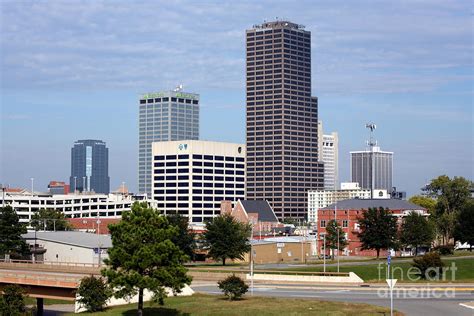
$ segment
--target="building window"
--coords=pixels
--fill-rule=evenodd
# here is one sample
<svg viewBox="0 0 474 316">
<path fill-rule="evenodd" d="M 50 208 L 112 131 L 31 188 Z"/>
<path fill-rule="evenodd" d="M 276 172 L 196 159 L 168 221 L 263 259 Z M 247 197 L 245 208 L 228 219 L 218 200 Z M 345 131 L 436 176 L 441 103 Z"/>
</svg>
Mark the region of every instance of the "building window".
<svg viewBox="0 0 474 316">
<path fill-rule="evenodd" d="M 320 223 L 320 227 L 322 228 L 326 227 L 326 220 L 321 220 Z"/>
<path fill-rule="evenodd" d="M 348 227 L 348 220 L 343 220 L 343 227 L 346 228 Z"/>
</svg>

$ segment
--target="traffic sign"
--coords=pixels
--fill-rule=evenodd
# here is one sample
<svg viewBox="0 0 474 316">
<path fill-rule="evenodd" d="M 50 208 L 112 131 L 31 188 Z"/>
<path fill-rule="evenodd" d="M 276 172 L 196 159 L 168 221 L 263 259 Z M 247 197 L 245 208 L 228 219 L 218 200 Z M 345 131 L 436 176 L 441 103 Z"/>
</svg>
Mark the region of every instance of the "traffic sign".
<svg viewBox="0 0 474 316">
<path fill-rule="evenodd" d="M 387 257 L 387 262 L 389 266 L 391 263 L 391 257 L 390 252 Z"/>
<path fill-rule="evenodd" d="M 390 289 L 393 289 L 394 288 L 396 283 L 398 279 L 386 279 L 386 281 Z"/>
</svg>

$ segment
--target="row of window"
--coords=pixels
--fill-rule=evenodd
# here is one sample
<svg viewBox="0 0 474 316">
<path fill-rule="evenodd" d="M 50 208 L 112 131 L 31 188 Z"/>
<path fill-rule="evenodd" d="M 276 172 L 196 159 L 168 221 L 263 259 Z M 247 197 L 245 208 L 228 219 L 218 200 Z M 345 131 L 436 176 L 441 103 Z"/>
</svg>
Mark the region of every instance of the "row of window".
<svg viewBox="0 0 474 316">
<path fill-rule="evenodd" d="M 230 169 L 225 169 L 227 170 L 221 169 L 204 169 L 194 168 L 192 169 L 193 173 L 215 174 L 236 175 L 245 175 L 245 171 L 241 170 L 236 170 L 234 173 L 234 170 Z M 155 169 L 153 174 L 165 174 L 166 170 L 166 174 L 187 173 L 189 173 L 189 169 Z"/>
<path fill-rule="evenodd" d="M 325 220 L 321 220 L 320 223 L 320 227 L 323 228 L 327 227 L 328 222 Z M 343 228 L 347 228 L 348 226 L 348 220 L 343 220 L 342 222 L 342 226 Z"/>
<path fill-rule="evenodd" d="M 192 201 L 218 202 L 219 202 L 219 204 L 215 203 L 218 208 L 221 201 L 227 200 L 232 201 L 236 199 L 236 196 L 231 195 L 225 196 L 213 196 L 209 195 L 203 196 L 196 195 L 192 196 Z M 187 196 L 165 195 L 167 196 L 155 196 L 154 200 L 161 201 L 188 201 L 190 198 Z M 154 193 L 157 194 L 159 193 Z"/>
<path fill-rule="evenodd" d="M 192 157 L 194 159 L 214 160 L 223 161 L 231 161 L 244 162 L 246 158 L 240 157 L 219 156 L 205 155 L 193 154 Z M 154 156 L 155 161 L 156 160 L 164 160 L 189 159 L 190 155 L 186 154 L 182 154 L 184 155 L 162 155 Z"/>
<path fill-rule="evenodd" d="M 152 103 L 169 102 L 170 100 L 170 98 L 168 97 L 162 97 L 164 98 L 146 99 L 140 99 L 140 104 L 144 104 L 148 103 L 148 104 Z M 171 102 L 175 102 L 191 104 L 196 104 L 196 106 L 199 102 L 198 100 L 194 100 L 186 99 L 171 97 L 171 101 Z"/>
<path fill-rule="evenodd" d="M 225 163 L 214 162 L 216 163 L 206 161 L 202 162 L 203 161 L 193 161 L 192 166 L 216 167 L 217 168 L 233 168 L 244 169 L 245 165 L 243 164 Z M 166 162 L 156 162 L 154 163 L 154 167 L 162 167 L 167 166 L 165 167 L 184 166 L 189 166 L 189 161 L 170 161 Z M 195 170 L 201 170 L 196 172 L 202 173 L 201 169 L 197 169 Z"/>
</svg>

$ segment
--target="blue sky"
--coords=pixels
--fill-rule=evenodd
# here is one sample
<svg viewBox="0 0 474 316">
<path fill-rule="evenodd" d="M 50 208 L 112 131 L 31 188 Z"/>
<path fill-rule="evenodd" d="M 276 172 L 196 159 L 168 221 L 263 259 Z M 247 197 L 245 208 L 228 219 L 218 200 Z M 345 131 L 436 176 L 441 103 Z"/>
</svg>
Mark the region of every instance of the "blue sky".
<svg viewBox="0 0 474 316">
<path fill-rule="evenodd" d="M 35 178 L 35 188 L 44 191 L 49 180 L 67 180 L 70 173 L 70 148 L 75 140 L 89 138 L 102 139 L 108 143 L 111 187 L 116 188 L 124 181 L 131 190 L 137 189 L 137 101 L 139 93 L 169 89 L 183 83 L 187 91 L 201 93 L 201 139 L 245 143 L 245 29 L 277 17 L 305 25 L 312 34 L 312 91 L 319 99 L 319 112 L 326 132 L 338 131 L 340 139 L 340 180 L 349 181 L 349 151 L 363 149 L 368 135 L 363 125 L 371 120 L 377 124 L 376 137 L 383 150 L 395 151 L 394 185 L 414 195 L 425 182 L 440 174 L 459 175 L 473 179 L 474 134 L 473 129 L 473 33 L 470 1 L 229 1 L 8 1 L 1 1 L 1 65 L 1 132 L 0 183 L 29 188 L 31 176 Z"/>
</svg>

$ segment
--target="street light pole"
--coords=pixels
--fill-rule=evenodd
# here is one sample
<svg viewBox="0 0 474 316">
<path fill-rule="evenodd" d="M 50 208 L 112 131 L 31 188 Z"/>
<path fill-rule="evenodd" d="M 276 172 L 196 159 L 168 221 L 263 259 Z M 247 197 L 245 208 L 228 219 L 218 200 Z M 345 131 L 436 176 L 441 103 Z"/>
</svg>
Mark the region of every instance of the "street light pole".
<svg viewBox="0 0 474 316">
<path fill-rule="evenodd" d="M 254 257 L 253 250 L 253 243 L 252 245 L 253 237 L 253 222 L 251 222 L 251 239 L 250 244 L 251 242 L 250 260 L 250 267 L 251 285 L 251 294 L 253 297 L 254 283 L 254 276 L 253 267 L 254 269 L 253 262 Z"/>
<path fill-rule="evenodd" d="M 325 274 L 326 271 L 326 241 L 325 243 L 326 238 L 326 234 L 324 234 L 323 237 L 323 270 Z"/>
</svg>

